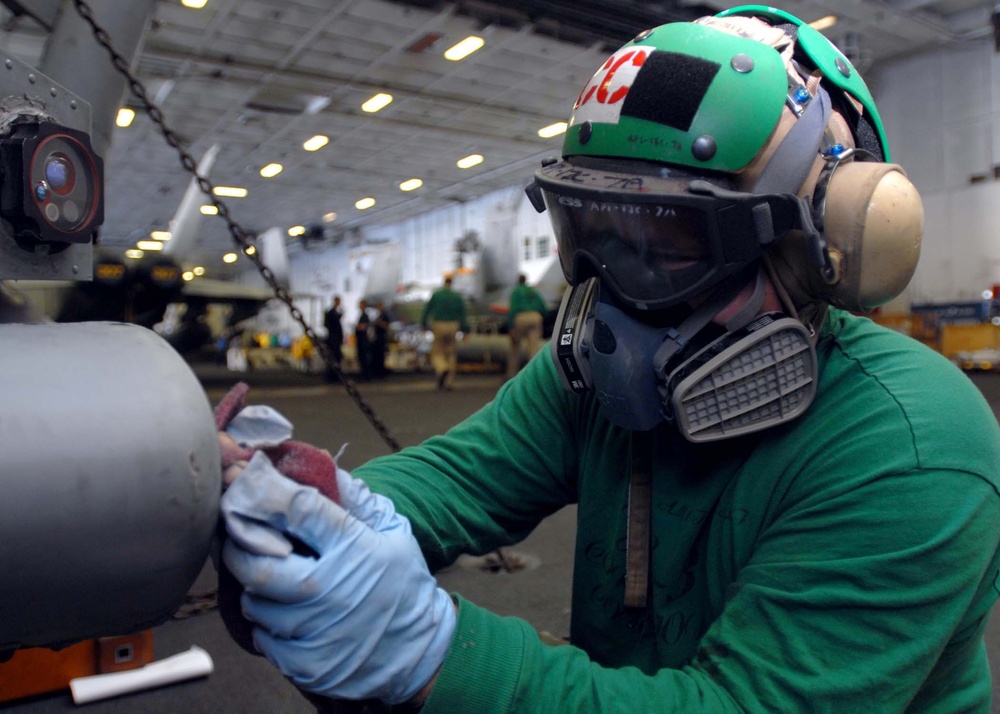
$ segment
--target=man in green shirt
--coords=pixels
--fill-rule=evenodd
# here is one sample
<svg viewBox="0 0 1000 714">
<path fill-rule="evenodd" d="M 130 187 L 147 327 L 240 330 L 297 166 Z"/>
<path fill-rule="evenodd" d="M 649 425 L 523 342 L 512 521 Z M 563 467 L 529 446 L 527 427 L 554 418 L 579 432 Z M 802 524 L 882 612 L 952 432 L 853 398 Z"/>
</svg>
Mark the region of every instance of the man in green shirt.
<svg viewBox="0 0 1000 714">
<path fill-rule="evenodd" d="M 464 298 L 452 289 L 452 278 L 447 276 L 442 287 L 434 292 L 424 308 L 421 319 L 422 326 L 433 331 L 433 342 L 430 355 L 431 362 L 435 372 L 437 388 L 448 390 L 452 389 L 457 365 L 456 345 L 458 332 L 467 333 L 469 329 Z"/>
<path fill-rule="evenodd" d="M 338 504 L 286 478 L 257 456 L 221 499 L 228 533 L 223 559 L 247 590 L 242 602 L 258 648 L 301 688 L 332 699 L 374 699 L 436 712 L 719 712 L 990 712 L 991 683 L 983 636 L 1000 584 L 1000 430 L 984 399 L 959 369 L 917 342 L 850 313 L 870 310 L 900 294 L 915 268 L 924 223 L 919 195 L 890 159 L 878 111 L 855 69 L 821 34 L 779 9 L 753 6 L 644 31 L 602 65 L 577 99 L 559 160 L 542 162 L 528 195 L 552 220 L 568 284 L 551 343 L 490 404 L 445 434 L 337 476 Z M 523 620 L 495 615 L 438 588 L 431 573 L 464 553 L 482 554 L 523 539 L 541 520 L 569 503 L 579 507 L 570 646 L 550 647 Z M 296 555 L 283 533 L 305 542 L 318 556 Z"/>
<path fill-rule="evenodd" d="M 517 285 L 513 289 L 509 300 L 508 327 L 510 342 L 510 351 L 507 362 L 507 379 L 513 378 L 522 367 L 525 360 L 534 356 L 543 345 L 543 320 L 548 308 L 544 300 L 536 290 L 526 284 L 526 275 L 520 274 Z"/>
</svg>

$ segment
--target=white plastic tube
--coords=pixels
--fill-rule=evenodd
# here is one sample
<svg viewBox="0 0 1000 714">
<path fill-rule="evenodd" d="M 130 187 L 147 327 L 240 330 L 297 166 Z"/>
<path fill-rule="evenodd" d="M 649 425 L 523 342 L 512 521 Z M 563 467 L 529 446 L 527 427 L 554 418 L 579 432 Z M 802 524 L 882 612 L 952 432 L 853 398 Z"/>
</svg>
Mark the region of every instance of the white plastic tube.
<svg viewBox="0 0 1000 714">
<path fill-rule="evenodd" d="M 192 646 L 189 650 L 134 670 L 88 676 L 71 679 L 69 683 L 74 702 L 78 705 L 125 694 L 152 688 L 210 674 L 213 670 L 213 662 L 209 654 L 200 647 Z"/>
</svg>

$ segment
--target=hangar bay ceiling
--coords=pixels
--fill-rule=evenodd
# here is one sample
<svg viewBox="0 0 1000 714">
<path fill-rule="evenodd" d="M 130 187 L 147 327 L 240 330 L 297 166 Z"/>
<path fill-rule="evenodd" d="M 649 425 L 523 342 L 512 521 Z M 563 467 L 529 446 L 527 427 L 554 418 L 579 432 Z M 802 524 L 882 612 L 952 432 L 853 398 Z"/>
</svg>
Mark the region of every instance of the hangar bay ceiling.
<svg viewBox="0 0 1000 714">
<path fill-rule="evenodd" d="M 224 199 L 235 218 L 251 231 L 302 226 L 315 239 L 336 240 L 359 235 L 367 224 L 392 222 L 515 184 L 525 184 L 541 159 L 558 153 L 562 136 L 541 137 L 538 131 L 567 118 L 578 91 L 612 50 L 650 25 L 692 18 L 742 3 L 722 1 L 524 0 L 514 3 L 477 0 L 209 0 L 201 10 L 184 7 L 179 0 L 158 0 L 134 69 L 190 152 L 197 157 L 214 145 L 221 147 L 211 177 L 213 184 L 246 188 L 247 197 Z M 993 42 L 992 4 L 976 0 L 857 0 L 850 2 L 787 0 L 780 6 L 808 23 L 835 14 L 838 22 L 824 32 L 864 70 L 893 58 L 953 43 Z M 153 231 L 166 229 L 189 181 L 176 156 L 132 97 L 122 103 L 138 112 L 130 126 L 116 129 L 106 159 L 107 199 L 103 245 L 122 251 Z M 24 8 L 54 6 L 56 0 L 29 3 L 6 0 L 0 10 L 0 41 L 5 50 L 32 64 L 45 52 L 47 27 Z M 221 219 L 205 217 L 192 260 L 206 264 L 216 277 L 240 269 L 220 263 L 232 242 Z M 470 35 L 483 38 L 483 46 L 461 61 L 448 61 L 443 52 Z M 392 101 L 375 113 L 362 108 L 370 98 L 389 94 Z M 312 152 L 303 147 L 312 137 L 326 137 L 326 144 Z M 461 169 L 459 160 L 481 155 L 481 162 Z M 279 163 L 280 171 L 267 179 L 261 169 Z M 369 208 L 358 208 L 360 199 L 375 199 Z M 110 64 L 83 71 L 112 71 Z"/>
</svg>

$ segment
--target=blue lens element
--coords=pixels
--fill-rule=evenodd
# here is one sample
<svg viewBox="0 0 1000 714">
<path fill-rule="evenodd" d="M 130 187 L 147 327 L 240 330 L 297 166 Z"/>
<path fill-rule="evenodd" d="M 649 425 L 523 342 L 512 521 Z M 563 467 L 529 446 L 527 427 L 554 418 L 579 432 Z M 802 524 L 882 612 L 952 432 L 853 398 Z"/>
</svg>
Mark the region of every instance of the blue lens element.
<svg viewBox="0 0 1000 714">
<path fill-rule="evenodd" d="M 63 159 L 59 158 L 50 158 L 45 165 L 45 173 L 47 181 L 53 188 L 57 190 L 66 186 L 69 176 L 69 167 Z"/>
<path fill-rule="evenodd" d="M 35 188 L 35 194 L 38 201 L 44 202 L 48 197 L 48 188 L 45 182 L 39 182 Z"/>
</svg>

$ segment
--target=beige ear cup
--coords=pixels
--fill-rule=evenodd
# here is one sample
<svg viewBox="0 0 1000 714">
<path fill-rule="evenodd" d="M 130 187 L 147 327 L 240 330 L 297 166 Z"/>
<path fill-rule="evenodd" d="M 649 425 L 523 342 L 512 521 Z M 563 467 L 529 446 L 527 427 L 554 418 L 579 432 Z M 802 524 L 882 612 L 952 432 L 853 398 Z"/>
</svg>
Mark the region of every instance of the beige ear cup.
<svg viewBox="0 0 1000 714">
<path fill-rule="evenodd" d="M 833 171 L 826 193 L 824 216 L 824 232 L 834 269 L 834 277 L 827 282 L 818 276 L 811 281 L 816 296 L 836 306 L 855 311 L 868 311 L 891 300 L 902 292 L 912 277 L 918 261 L 924 222 L 923 206 L 918 192 L 898 165 L 854 160 L 843 163 Z"/>
</svg>

